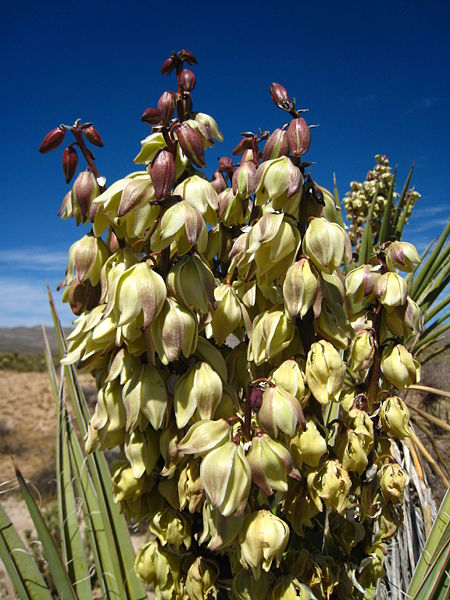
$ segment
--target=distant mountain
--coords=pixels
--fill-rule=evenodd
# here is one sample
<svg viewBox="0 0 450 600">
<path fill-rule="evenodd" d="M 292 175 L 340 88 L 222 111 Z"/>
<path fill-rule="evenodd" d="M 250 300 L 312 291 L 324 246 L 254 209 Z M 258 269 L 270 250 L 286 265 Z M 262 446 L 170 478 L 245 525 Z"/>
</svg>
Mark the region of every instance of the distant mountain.
<svg viewBox="0 0 450 600">
<path fill-rule="evenodd" d="M 44 354 L 44 346 L 43 335 L 41 326 L 35 326 L 33 327 L 24 327 L 0 328 L 0 353 L 10 353 L 15 352 L 27 354 Z M 50 327 L 46 327 L 46 333 L 53 353 L 58 354 L 58 346 L 54 328 Z M 72 328 L 64 328 L 66 337 L 70 332 Z"/>
</svg>

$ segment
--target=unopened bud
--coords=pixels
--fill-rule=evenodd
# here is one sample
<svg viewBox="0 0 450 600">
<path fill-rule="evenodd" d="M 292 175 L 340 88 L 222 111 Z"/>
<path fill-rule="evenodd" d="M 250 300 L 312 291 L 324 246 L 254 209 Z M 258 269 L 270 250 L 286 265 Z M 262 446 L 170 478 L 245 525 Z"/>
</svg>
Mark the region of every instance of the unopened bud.
<svg viewBox="0 0 450 600">
<path fill-rule="evenodd" d="M 308 385 L 316 400 L 322 404 L 327 404 L 331 401 L 338 401 L 343 386 L 346 368 L 339 353 L 331 343 L 324 340 L 312 344 L 307 358 L 306 367 L 306 378 Z"/>
<path fill-rule="evenodd" d="M 313 305 L 320 287 L 319 279 L 314 268 L 311 263 L 306 257 L 296 262 L 288 269 L 283 286 L 283 295 L 286 308 L 292 317 L 299 315 L 302 319 Z"/>
<path fill-rule="evenodd" d="M 78 157 L 75 148 L 70 146 L 65 148 L 63 152 L 62 163 L 66 183 L 70 182 L 74 175 L 78 165 Z"/>
<path fill-rule="evenodd" d="M 156 125 L 160 123 L 161 119 L 161 111 L 157 108 L 147 108 L 144 112 L 141 117 L 141 121 L 145 122 L 151 125 Z"/>
<path fill-rule="evenodd" d="M 169 57 L 162 63 L 161 70 L 161 74 L 170 74 L 175 67 L 175 63 L 171 57 Z"/>
<path fill-rule="evenodd" d="M 268 139 L 265 144 L 262 156 L 262 162 L 272 159 L 278 158 L 282 156 L 287 156 L 289 153 L 289 147 L 287 135 L 287 132 L 280 128 L 276 128 L 273 132 Z"/>
<path fill-rule="evenodd" d="M 158 152 L 151 164 L 150 171 L 150 175 L 155 191 L 156 199 L 160 200 L 170 195 L 176 178 L 175 164 L 172 153 L 165 149 Z"/>
<path fill-rule="evenodd" d="M 90 126 L 82 130 L 89 142 L 99 147 L 103 147 L 104 143 L 99 133 L 94 127 L 95 126 L 91 125 Z"/>
<path fill-rule="evenodd" d="M 292 120 L 287 131 L 287 137 L 290 151 L 294 157 L 299 157 L 307 152 L 310 146 L 311 137 L 310 130 L 306 122 L 303 118 L 299 117 Z"/>
<path fill-rule="evenodd" d="M 351 259 L 351 244 L 349 236 L 338 224 L 329 222 L 323 218 L 313 218 L 308 227 L 304 236 L 302 245 L 303 251 L 312 261 L 319 270 L 329 274 L 339 268 L 344 258 L 348 264 Z"/>
<path fill-rule="evenodd" d="M 220 171 L 221 170 L 216 170 L 213 175 L 212 180 L 211 178 L 211 183 L 217 193 L 219 194 L 225 190 L 226 188 L 226 183 L 224 178 Z"/>
<path fill-rule="evenodd" d="M 233 156 L 234 155 L 239 155 L 243 154 L 246 150 L 251 150 L 252 148 L 252 138 L 248 137 L 243 137 L 240 141 L 235 147 L 232 151 Z"/>
<path fill-rule="evenodd" d="M 179 59 L 191 65 L 196 64 L 197 64 L 197 60 L 193 53 L 191 51 L 184 49 L 182 49 L 178 54 Z"/>
<path fill-rule="evenodd" d="M 165 126 L 169 123 L 173 116 L 175 111 L 175 100 L 173 92 L 164 91 L 158 102 L 158 108 L 160 112 L 161 117 L 161 121 Z"/>
<path fill-rule="evenodd" d="M 226 157 L 221 157 L 217 160 L 219 160 L 219 171 L 229 176 L 229 177 L 232 176 L 234 169 L 233 160 L 229 157 L 224 156 Z"/>
<path fill-rule="evenodd" d="M 64 139 L 65 135 L 65 129 L 58 127 L 48 132 L 41 143 L 39 150 L 40 153 L 46 153 L 56 148 L 61 144 Z"/>
<path fill-rule="evenodd" d="M 188 123 L 182 123 L 176 130 L 176 134 L 182 150 L 186 157 L 193 162 L 196 166 L 201 168 L 206 166 L 203 144 L 201 137 Z"/>
<path fill-rule="evenodd" d="M 181 89 L 185 92 L 190 92 L 195 88 L 196 79 L 194 73 L 189 69 L 183 69 L 179 76 L 179 82 Z"/>
<path fill-rule="evenodd" d="M 250 196 L 255 191 L 256 183 L 255 184 L 256 176 L 256 168 L 254 162 L 245 162 L 233 173 L 232 186 L 234 195 L 238 193 L 241 197 L 246 198 Z"/>
<path fill-rule="evenodd" d="M 290 99 L 289 95 L 287 91 L 281 84 L 273 82 L 270 86 L 270 93 L 273 101 L 277 106 L 284 103 L 289 103 Z"/>
<path fill-rule="evenodd" d="M 93 173 L 89 171 L 84 171 L 78 175 L 78 176 L 74 183 L 72 190 L 72 206 L 78 205 L 81 216 L 84 218 L 88 217 L 91 204 L 94 198 L 98 196 L 99 192 L 99 188 L 95 177 Z"/>
<path fill-rule="evenodd" d="M 371 366 L 375 351 L 375 342 L 372 332 L 363 330 L 356 335 L 351 347 L 351 357 L 350 361 L 351 369 L 356 372 L 366 370 Z"/>
</svg>

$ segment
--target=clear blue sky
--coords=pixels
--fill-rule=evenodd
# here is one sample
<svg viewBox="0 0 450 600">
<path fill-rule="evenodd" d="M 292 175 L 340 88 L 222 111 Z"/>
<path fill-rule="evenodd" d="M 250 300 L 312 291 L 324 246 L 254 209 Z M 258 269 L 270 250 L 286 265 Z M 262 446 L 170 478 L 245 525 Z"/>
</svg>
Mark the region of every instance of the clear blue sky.
<svg viewBox="0 0 450 600">
<path fill-rule="evenodd" d="M 150 128 L 139 121 L 144 108 L 155 105 L 162 91 L 173 88 L 174 78 L 160 76 L 160 65 L 172 50 L 191 49 L 197 57 L 194 108 L 214 115 L 226 140 L 207 152 L 207 163 L 215 165 L 217 156 L 229 154 L 242 130 L 272 129 L 283 123 L 283 114 L 274 107 L 267 91 L 272 80 L 284 84 L 300 106 L 309 107 L 308 122 L 321 124 L 314 132 L 308 158 L 317 162 L 312 172 L 318 182 L 330 188 L 334 171 L 343 196 L 350 180 L 363 180 L 377 153 L 387 153 L 403 181 L 413 160 L 417 164 L 413 181 L 422 198 L 406 235 L 422 249 L 442 227 L 449 215 L 450 115 L 449 49 L 450 31 L 450 4 L 446 0 L 371 2 L 151 2 L 10 2 L 2 8 L 0 121 L 2 134 L 1 179 L 3 214 L 0 242 L 0 326 L 31 325 L 50 321 L 45 296 L 45 280 L 54 288 L 63 277 L 68 246 L 86 231 L 55 216 L 67 188 L 61 170 L 61 150 L 43 156 L 36 152 L 45 133 L 62 122 L 71 123 L 78 117 L 93 121 L 105 141 L 105 148 L 96 150 L 98 168 L 110 184 L 134 169 L 132 161 Z M 70 311 L 62 310 L 63 321 L 70 323 Z"/>
</svg>

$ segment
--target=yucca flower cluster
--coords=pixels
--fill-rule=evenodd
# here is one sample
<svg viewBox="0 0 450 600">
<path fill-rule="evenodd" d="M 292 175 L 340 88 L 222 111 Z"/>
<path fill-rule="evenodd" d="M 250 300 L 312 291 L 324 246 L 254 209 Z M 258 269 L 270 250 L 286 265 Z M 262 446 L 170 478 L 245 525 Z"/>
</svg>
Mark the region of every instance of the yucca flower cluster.
<svg viewBox="0 0 450 600">
<path fill-rule="evenodd" d="M 375 238 L 378 233 L 394 177 L 387 155 L 376 154 L 375 159 L 375 167 L 368 172 L 365 181 L 361 182 L 354 181 L 350 182 L 350 191 L 342 198 L 347 218 L 350 222 L 348 232 L 354 246 L 358 250 L 365 223 L 368 217 L 372 201 L 375 196 L 372 217 L 370 221 L 372 231 Z M 415 202 L 420 198 L 420 194 L 412 188 L 407 190 L 405 206 L 407 206 L 407 216 L 411 215 Z M 394 191 L 394 200 L 399 195 Z"/>
<path fill-rule="evenodd" d="M 61 214 L 92 225 L 92 230 L 70 248 L 64 295 L 77 316 L 65 362 L 94 373 L 99 394 L 86 441 L 87 451 L 120 448 L 120 459 L 112 465 L 112 485 L 116 501 L 127 517 L 148 527 L 149 541 L 138 551 L 135 570 L 161 600 L 231 598 L 236 600 L 374 597 L 377 579 L 383 574 L 383 555 L 402 520 L 401 503 L 408 476 L 392 454 L 393 441 L 409 436 L 409 411 L 396 392 L 419 380 L 420 368 L 401 341 L 421 327 L 421 316 L 399 271 L 410 271 L 420 260 L 413 245 L 394 241 L 376 249 L 368 265 L 352 266 L 351 239 L 335 217 L 338 209 L 331 194 L 314 182 L 304 155 L 310 147 L 310 129 L 283 85 L 271 84 L 271 98 L 290 120 L 272 132 L 245 132 L 232 154 L 241 158 L 222 157 L 211 181 L 204 175 L 205 150 L 223 137 L 213 117 L 193 110 L 194 73 L 184 65 L 197 63 L 193 54 L 183 50 L 164 61 L 162 73 L 176 72 L 177 92 L 164 92 L 155 108 L 145 110 L 142 119 L 153 127 L 134 162 L 145 166 L 105 188 L 80 134 L 92 125 L 76 123 L 73 127 L 88 164 L 65 199 Z"/>
</svg>

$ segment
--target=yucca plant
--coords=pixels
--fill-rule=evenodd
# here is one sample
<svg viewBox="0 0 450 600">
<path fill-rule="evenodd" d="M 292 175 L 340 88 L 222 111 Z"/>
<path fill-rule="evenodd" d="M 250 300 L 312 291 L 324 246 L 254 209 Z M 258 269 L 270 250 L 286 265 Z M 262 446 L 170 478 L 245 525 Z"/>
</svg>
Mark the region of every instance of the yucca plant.
<svg viewBox="0 0 450 600">
<path fill-rule="evenodd" d="M 164 92 L 156 107 L 147 109 L 141 119 L 153 127 L 134 162 L 146 167 L 106 187 L 87 144 L 104 145 L 92 123 L 59 126 L 44 137 L 41 152 L 53 150 L 71 133 L 75 139 L 63 152 L 63 168 L 68 183 L 77 172 L 77 148 L 88 162 L 59 209 L 63 218 L 74 217 L 78 224 L 91 223 L 92 230 L 70 248 L 63 298 L 77 315 L 67 348 L 56 316 L 54 320 L 61 346 L 63 375 L 58 379 L 49 359 L 50 376 L 59 407 L 58 454 L 58 493 L 63 544 L 60 553 L 52 542 L 25 482 L 18 472 L 20 487 L 32 512 L 60 597 L 90 597 L 90 575 L 75 509 L 75 494 L 80 500 L 103 597 L 145 597 L 145 589 L 131 568 L 159 599 L 374 598 L 387 546 L 402 523 L 402 499 L 409 480 L 396 441 L 412 437 L 408 409 L 398 393 L 419 381 L 420 365 L 405 345 L 420 329 L 420 309 L 408 293 L 408 283 L 397 271 L 413 272 L 420 259 L 414 247 L 399 240 L 408 211 L 407 193 L 395 204 L 392 182 L 380 230 L 373 231 L 374 201 L 369 210 L 359 248 L 353 250 L 335 197 L 312 180 L 311 163 L 302 158 L 310 147 L 311 131 L 283 85 L 272 83 L 271 98 L 289 121 L 272 132 L 244 132 L 233 154 L 242 158 L 222 157 L 210 182 L 200 169 L 206 166 L 204 150 L 223 138 L 213 117 L 193 110 L 194 73 L 184 66 L 197 63 L 191 52 L 182 49 L 163 62 L 162 73 L 176 73 L 177 90 Z M 25 597 L 37 597 L 37 586 L 49 593 L 4 514 L 3 556 L 16 589 Z M 90 416 L 74 372 L 74 366 L 94 373 L 99 394 L 94 414 Z M 130 519 L 147 524 L 150 538 L 134 559 L 126 524 L 116 507 Z M 102 451 L 118 446 L 120 454 L 109 473 Z M 63 400 L 67 385 L 78 433 L 73 427 Z"/>
</svg>

